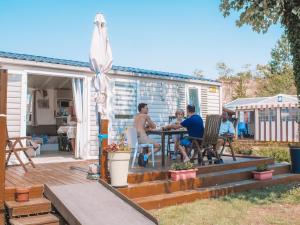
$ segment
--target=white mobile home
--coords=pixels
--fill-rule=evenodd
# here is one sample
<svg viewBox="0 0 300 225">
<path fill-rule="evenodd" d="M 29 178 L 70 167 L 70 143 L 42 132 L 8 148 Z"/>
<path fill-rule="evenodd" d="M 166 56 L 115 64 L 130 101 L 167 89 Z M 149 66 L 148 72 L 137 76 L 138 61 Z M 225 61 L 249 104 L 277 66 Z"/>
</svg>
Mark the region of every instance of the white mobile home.
<svg viewBox="0 0 300 225">
<path fill-rule="evenodd" d="M 74 104 L 74 91 L 80 94 L 82 99 L 81 106 L 82 115 L 79 121 L 80 125 L 79 129 L 81 144 L 76 146 L 75 156 L 82 159 L 94 158 L 98 152 L 98 128 L 96 117 L 95 90 L 92 83 L 93 73 L 89 68 L 89 63 L 75 61 L 50 58 L 30 55 L 5 52 L 0 52 L 0 68 L 8 71 L 7 119 L 9 136 L 21 136 L 30 135 L 39 137 L 46 142 L 42 147 L 42 152 L 57 146 L 57 131 L 60 125 L 65 122 L 68 107 Z M 213 80 L 198 78 L 193 76 L 127 67 L 114 66 L 109 74 L 111 82 L 108 95 L 110 112 L 109 117 L 109 141 L 113 140 L 119 132 L 132 125 L 133 117 L 136 113 L 138 103 L 143 102 L 149 104 L 150 115 L 156 123 L 164 124 L 168 122 L 169 116 L 173 115 L 176 109 L 180 108 L 184 109 L 187 103 L 193 103 L 204 118 L 208 114 L 220 114 L 222 109 L 221 100 L 221 84 Z"/>
<path fill-rule="evenodd" d="M 235 111 L 239 122 L 237 128 L 239 131 L 239 125 L 244 124 L 243 127 L 246 130 L 245 135 L 257 141 L 291 142 L 299 142 L 300 139 L 299 134 L 300 111 L 297 96 L 294 96 L 282 94 L 277 94 L 279 95 L 268 97 L 246 98 L 237 99 L 225 105 L 224 107 Z"/>
</svg>

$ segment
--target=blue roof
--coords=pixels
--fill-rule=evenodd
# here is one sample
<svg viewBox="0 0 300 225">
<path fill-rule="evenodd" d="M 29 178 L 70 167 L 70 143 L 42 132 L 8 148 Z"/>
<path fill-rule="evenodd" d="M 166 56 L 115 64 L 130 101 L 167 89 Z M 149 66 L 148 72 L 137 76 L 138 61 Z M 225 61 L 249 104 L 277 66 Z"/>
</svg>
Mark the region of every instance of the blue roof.
<svg viewBox="0 0 300 225">
<path fill-rule="evenodd" d="M 55 64 L 66 65 L 80 67 L 85 67 L 90 68 L 90 63 L 88 62 L 83 62 L 79 61 L 62 59 L 54 58 L 24 54 L 15 53 L 0 51 L 0 57 L 5 58 L 21 60 L 39 62 Z M 183 79 L 200 80 L 212 82 L 217 82 L 216 80 L 201 78 L 194 76 L 183 74 L 166 72 L 151 70 L 129 67 L 119 66 L 113 65 L 112 70 L 128 72 L 136 73 L 140 74 L 156 76 Z"/>
</svg>

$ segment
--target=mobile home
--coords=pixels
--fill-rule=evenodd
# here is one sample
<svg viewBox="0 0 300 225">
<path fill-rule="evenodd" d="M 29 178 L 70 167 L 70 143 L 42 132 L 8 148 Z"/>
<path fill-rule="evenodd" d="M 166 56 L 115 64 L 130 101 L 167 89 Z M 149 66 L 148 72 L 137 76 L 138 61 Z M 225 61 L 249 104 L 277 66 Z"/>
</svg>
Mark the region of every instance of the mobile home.
<svg viewBox="0 0 300 225">
<path fill-rule="evenodd" d="M 275 96 L 251 98 L 240 98 L 226 104 L 225 107 L 235 111 L 239 122 L 237 128 L 238 130 L 240 124 L 244 124 L 246 129 L 245 135 L 257 141 L 286 142 L 299 142 L 299 131 L 300 111 L 297 96 L 281 94 Z"/>
<path fill-rule="evenodd" d="M 19 54 L 0 51 L 0 69 L 6 70 L 8 74 L 7 117 L 8 130 L 9 136 L 23 136 L 28 135 L 40 138 L 43 143 L 40 154 L 54 149 L 59 153 L 57 146 L 57 131 L 61 125 L 65 123 L 69 107 L 74 105 L 74 92 L 80 93 L 81 98 L 80 102 L 82 115 L 78 117 L 77 133 L 80 132 L 80 144 L 76 145 L 75 157 L 84 159 L 95 158 L 98 153 L 98 128 L 95 98 L 96 94 L 92 80 L 94 74 L 89 67 L 89 63 L 23 54 Z M 108 97 L 110 110 L 109 115 L 109 142 L 113 141 L 127 127 L 132 125 L 134 116 L 137 112 L 137 103 L 144 102 L 149 105 L 150 115 L 157 124 L 168 124 L 169 117 L 179 108 L 184 109 L 187 103 L 193 103 L 204 119 L 207 114 L 220 114 L 222 109 L 221 96 L 221 84 L 216 81 L 188 75 L 141 69 L 129 67 L 114 66 L 108 75 L 110 79 Z"/>
</svg>

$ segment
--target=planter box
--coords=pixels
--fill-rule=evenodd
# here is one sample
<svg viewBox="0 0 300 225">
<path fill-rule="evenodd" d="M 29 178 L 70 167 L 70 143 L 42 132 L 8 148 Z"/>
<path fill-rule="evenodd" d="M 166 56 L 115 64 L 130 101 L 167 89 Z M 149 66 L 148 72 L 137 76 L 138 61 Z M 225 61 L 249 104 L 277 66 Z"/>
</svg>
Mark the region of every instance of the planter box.
<svg viewBox="0 0 300 225">
<path fill-rule="evenodd" d="M 29 188 L 16 188 L 16 194 L 15 192 L 16 197 L 15 195 L 16 199 L 15 198 L 16 202 L 25 202 L 29 201 Z"/>
<path fill-rule="evenodd" d="M 111 181 L 111 185 L 115 187 L 123 187 L 128 186 L 127 179 L 128 175 L 129 163 L 131 152 L 120 151 L 118 152 L 109 152 L 108 155 L 109 164 L 108 162 Z"/>
<path fill-rule="evenodd" d="M 255 180 L 267 180 L 272 179 L 272 177 L 274 170 L 269 170 L 267 171 L 260 172 L 254 171 L 252 171 Z"/>
<path fill-rule="evenodd" d="M 196 173 L 197 169 L 190 169 L 188 170 L 169 170 L 169 171 L 171 174 L 171 178 L 173 181 L 184 180 L 192 178 L 196 178 Z"/>
</svg>

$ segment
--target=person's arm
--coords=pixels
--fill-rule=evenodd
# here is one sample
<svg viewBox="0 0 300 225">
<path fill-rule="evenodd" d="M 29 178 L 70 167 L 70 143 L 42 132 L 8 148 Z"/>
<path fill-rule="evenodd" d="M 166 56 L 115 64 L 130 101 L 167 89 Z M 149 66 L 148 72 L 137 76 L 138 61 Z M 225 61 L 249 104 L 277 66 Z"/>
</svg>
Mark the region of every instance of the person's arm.
<svg viewBox="0 0 300 225">
<path fill-rule="evenodd" d="M 171 124 L 164 127 L 166 129 L 178 129 L 182 128 L 182 125 L 179 123 L 175 123 L 177 124 Z"/>
<path fill-rule="evenodd" d="M 155 129 L 156 127 L 155 123 L 151 120 L 151 119 L 147 114 L 146 118 L 147 126 L 146 128 L 151 129 Z"/>
</svg>

